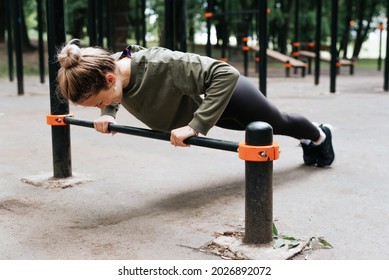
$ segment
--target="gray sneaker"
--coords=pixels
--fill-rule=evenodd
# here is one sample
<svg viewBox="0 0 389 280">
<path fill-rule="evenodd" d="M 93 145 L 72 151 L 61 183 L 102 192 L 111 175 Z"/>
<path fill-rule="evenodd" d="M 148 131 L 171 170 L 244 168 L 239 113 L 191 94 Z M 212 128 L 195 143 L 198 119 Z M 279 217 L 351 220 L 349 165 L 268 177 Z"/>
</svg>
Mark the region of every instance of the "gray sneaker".
<svg viewBox="0 0 389 280">
<path fill-rule="evenodd" d="M 332 133 L 330 127 L 327 125 L 323 124 L 318 127 L 325 133 L 326 137 L 325 141 L 321 144 L 317 146 L 318 155 L 317 166 L 319 167 L 323 167 L 330 166 L 334 160 L 335 159 L 335 155 L 332 143 Z"/>
</svg>

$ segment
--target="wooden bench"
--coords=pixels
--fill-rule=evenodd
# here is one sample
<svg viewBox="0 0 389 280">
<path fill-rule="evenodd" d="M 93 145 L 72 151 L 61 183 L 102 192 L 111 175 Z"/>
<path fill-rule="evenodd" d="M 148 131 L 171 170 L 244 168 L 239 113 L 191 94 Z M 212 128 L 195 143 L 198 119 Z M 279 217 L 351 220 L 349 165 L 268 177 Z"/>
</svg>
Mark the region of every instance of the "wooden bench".
<svg viewBox="0 0 389 280">
<path fill-rule="evenodd" d="M 305 69 L 307 68 L 307 64 L 304 62 L 276 51 L 275 50 L 267 49 L 266 53 L 268 57 L 280 62 L 284 63 L 284 65 L 286 72 L 286 76 L 289 77 L 290 75 L 290 69 L 293 68 L 297 69 L 301 69 L 302 78 L 303 77 L 305 77 Z M 259 53 L 259 47 L 251 47 L 251 49 L 257 53 Z"/>
<path fill-rule="evenodd" d="M 311 74 L 312 62 L 312 58 L 313 60 L 316 56 L 316 54 L 315 52 L 300 50 L 299 52 L 299 56 L 308 58 L 308 74 Z M 349 67 L 350 71 L 350 75 L 354 75 L 354 71 L 355 61 L 353 60 L 341 59 L 337 61 L 337 69 L 338 67 L 338 71 L 341 66 Z M 329 57 L 321 56 L 320 59 L 322 61 L 330 63 L 331 62 L 331 58 Z"/>
</svg>

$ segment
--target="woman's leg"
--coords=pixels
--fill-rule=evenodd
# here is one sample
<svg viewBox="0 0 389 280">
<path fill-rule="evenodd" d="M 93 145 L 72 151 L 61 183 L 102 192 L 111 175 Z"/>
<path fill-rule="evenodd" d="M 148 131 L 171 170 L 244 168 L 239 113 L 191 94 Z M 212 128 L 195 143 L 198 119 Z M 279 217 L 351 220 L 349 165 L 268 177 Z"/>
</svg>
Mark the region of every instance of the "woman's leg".
<svg viewBox="0 0 389 280">
<path fill-rule="evenodd" d="M 263 121 L 269 123 L 273 128 L 274 135 L 275 134 L 290 136 L 300 140 L 305 139 L 316 141 L 320 138 L 320 130 L 310 121 L 304 117 L 297 114 L 293 114 L 281 112 L 262 94 L 248 78 L 241 76 L 238 81 L 236 88 L 227 107 L 216 125 L 223 128 L 239 130 L 244 130 L 248 124 L 254 121 Z"/>
<path fill-rule="evenodd" d="M 301 144 L 304 153 L 303 158 L 306 165 L 316 164 L 319 168 L 331 165 L 335 157 L 334 151 L 332 145 L 332 134 L 329 127 L 321 125 L 320 128 L 304 117 L 300 115 L 281 112 L 272 104 L 268 100 L 254 85 L 248 78 L 241 76 L 238 81 L 237 86 L 225 110 L 216 125 L 227 129 L 244 130 L 248 124 L 254 121 L 263 121 L 269 123 L 273 128 L 274 134 L 284 135 L 293 137 L 302 141 Z"/>
</svg>

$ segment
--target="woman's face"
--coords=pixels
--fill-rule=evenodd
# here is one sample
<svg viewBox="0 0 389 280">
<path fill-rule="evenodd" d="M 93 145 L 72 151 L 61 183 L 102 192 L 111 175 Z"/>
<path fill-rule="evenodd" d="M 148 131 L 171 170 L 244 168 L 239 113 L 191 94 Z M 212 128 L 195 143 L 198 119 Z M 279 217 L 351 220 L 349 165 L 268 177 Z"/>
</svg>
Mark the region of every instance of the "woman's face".
<svg viewBox="0 0 389 280">
<path fill-rule="evenodd" d="M 110 88 L 102 90 L 96 94 L 83 101 L 79 103 L 78 104 L 82 106 L 91 107 L 97 107 L 101 109 L 103 109 L 107 106 L 111 104 L 118 104 L 121 102 L 122 94 L 121 90 L 120 90 L 114 85 L 113 84 Z"/>
</svg>

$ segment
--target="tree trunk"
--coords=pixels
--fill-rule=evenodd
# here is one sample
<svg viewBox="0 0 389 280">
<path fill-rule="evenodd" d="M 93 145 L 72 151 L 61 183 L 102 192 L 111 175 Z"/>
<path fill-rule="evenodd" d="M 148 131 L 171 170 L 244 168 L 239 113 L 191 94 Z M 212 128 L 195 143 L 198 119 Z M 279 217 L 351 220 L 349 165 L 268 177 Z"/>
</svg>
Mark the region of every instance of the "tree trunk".
<svg viewBox="0 0 389 280">
<path fill-rule="evenodd" d="M 350 37 L 350 25 L 352 18 L 352 4 L 353 0 L 347 0 L 346 5 L 345 22 L 344 20 L 345 28 L 345 29 L 342 36 L 339 52 L 343 51 L 343 58 L 347 58 L 347 48 L 349 43 Z"/>
</svg>

